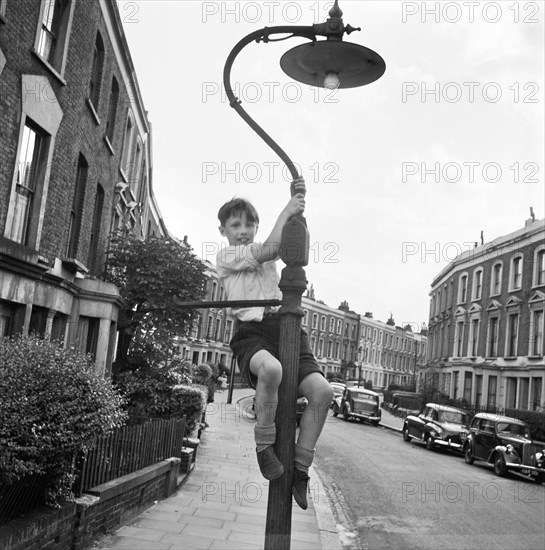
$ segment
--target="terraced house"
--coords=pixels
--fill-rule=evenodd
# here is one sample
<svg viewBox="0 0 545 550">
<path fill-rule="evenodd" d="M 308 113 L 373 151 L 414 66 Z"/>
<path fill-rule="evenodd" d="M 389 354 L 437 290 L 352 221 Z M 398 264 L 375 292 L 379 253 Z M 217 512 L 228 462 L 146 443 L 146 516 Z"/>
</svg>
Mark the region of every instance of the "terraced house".
<svg viewBox="0 0 545 550">
<path fill-rule="evenodd" d="M 0 336 L 33 332 L 52 339 L 62 339 L 93 355 L 99 368 L 106 376 L 109 372 L 115 347 L 119 294 L 115 286 L 101 280 L 105 265 L 108 236 L 111 231 L 123 227 L 142 238 L 152 235 L 163 236 L 166 232 L 152 189 L 151 126 L 144 107 L 115 0 L 0 0 L 0 281 Z"/>
<path fill-rule="evenodd" d="M 420 373 L 421 378 L 453 398 L 462 398 L 478 406 L 494 406 L 545 411 L 544 317 L 545 303 L 545 220 L 536 220 L 532 215 L 521 229 L 465 252 L 453 260 L 432 282 L 430 309 L 428 369 Z"/>
</svg>

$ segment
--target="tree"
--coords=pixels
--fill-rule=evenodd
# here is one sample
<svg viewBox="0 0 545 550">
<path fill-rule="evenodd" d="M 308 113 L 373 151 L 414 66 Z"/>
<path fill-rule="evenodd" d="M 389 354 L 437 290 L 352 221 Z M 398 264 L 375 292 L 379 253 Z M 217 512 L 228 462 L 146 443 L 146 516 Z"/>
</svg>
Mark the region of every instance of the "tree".
<svg viewBox="0 0 545 550">
<path fill-rule="evenodd" d="M 151 237 L 143 241 L 133 236 L 122 234 L 115 234 L 110 242 L 105 280 L 114 283 L 119 289 L 124 302 L 120 310 L 118 321 L 119 337 L 117 356 L 114 365 L 114 374 L 127 370 L 132 370 L 146 364 L 166 364 L 175 352 L 175 337 L 186 332 L 193 319 L 193 311 L 180 306 L 180 302 L 197 301 L 204 297 L 206 280 L 204 264 L 194 255 L 191 249 L 168 238 Z"/>
</svg>

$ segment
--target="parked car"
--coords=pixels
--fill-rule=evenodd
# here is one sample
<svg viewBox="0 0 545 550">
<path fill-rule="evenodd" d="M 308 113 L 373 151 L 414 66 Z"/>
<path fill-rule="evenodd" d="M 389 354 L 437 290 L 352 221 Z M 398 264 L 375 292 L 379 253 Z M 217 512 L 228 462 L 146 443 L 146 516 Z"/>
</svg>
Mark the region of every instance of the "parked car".
<svg viewBox="0 0 545 550">
<path fill-rule="evenodd" d="M 522 421 L 514 418 L 487 413 L 478 413 L 472 420 L 468 436 L 464 445 L 464 455 L 466 463 L 471 464 L 476 460 L 481 460 L 493 465 L 494 471 L 498 476 L 504 476 L 510 470 L 532 477 L 538 483 L 543 483 L 545 479 L 545 443 L 531 440 L 528 426 Z"/>
<path fill-rule="evenodd" d="M 410 414 L 405 418 L 402 430 L 403 438 L 406 442 L 410 442 L 413 438 L 425 444 L 428 449 L 432 450 L 436 448 L 444 448 L 456 450 L 462 453 L 463 442 L 468 432 L 468 416 L 466 412 L 460 409 L 443 405 L 432 403 L 428 403 L 419 414 Z"/>
<path fill-rule="evenodd" d="M 379 404 L 379 394 L 373 391 L 365 389 L 361 387 L 347 387 L 344 391 L 342 396 L 336 397 L 333 409 L 333 415 L 336 416 L 341 413 L 345 421 L 353 418 L 368 421 L 377 426 L 381 419 L 381 410 Z"/>
<path fill-rule="evenodd" d="M 330 382 L 330 386 L 332 387 L 334 395 L 331 404 L 331 408 L 333 408 L 337 397 L 342 397 L 342 393 L 343 395 L 345 388 L 346 390 L 346 386 L 344 383 L 336 382 Z"/>
</svg>

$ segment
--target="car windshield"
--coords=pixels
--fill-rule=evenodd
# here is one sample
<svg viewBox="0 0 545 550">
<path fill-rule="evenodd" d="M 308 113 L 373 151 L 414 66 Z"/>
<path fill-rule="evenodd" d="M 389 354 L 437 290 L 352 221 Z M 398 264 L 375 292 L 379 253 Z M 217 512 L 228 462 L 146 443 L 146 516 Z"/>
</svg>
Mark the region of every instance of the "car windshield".
<svg viewBox="0 0 545 550">
<path fill-rule="evenodd" d="M 442 422 L 447 422 L 461 424 L 467 424 L 467 415 L 461 412 L 453 411 L 439 411 L 438 420 Z"/>
<path fill-rule="evenodd" d="M 362 392 L 359 392 L 353 391 L 351 396 L 355 399 L 364 400 L 375 402 L 379 401 L 378 400 L 378 396 L 376 396 Z"/>
<path fill-rule="evenodd" d="M 524 425 L 509 423 L 504 423 L 500 422 L 497 426 L 497 434 L 501 433 L 513 435 L 518 435 L 528 437 L 528 428 Z"/>
</svg>

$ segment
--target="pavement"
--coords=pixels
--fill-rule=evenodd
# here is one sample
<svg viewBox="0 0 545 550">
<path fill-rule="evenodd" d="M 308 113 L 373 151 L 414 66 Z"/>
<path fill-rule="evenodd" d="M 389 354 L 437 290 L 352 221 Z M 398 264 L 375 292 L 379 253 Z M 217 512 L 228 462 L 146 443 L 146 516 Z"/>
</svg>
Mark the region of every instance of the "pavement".
<svg viewBox="0 0 545 550">
<path fill-rule="evenodd" d="M 175 494 L 154 504 L 144 512 L 95 544 L 95 550 L 192 550 L 196 549 L 261 550 L 264 545 L 266 515 L 268 499 L 268 483 L 261 475 L 257 464 L 253 434 L 254 419 L 251 408 L 254 389 L 234 389 L 231 404 L 227 403 L 228 391 L 215 391 L 215 402 L 208 405 L 206 416 L 208 426 L 202 433 L 194 467 Z M 338 524 L 334 511 L 326 499 L 312 499 L 313 495 L 326 495 L 327 491 L 320 481 L 320 472 L 311 467 L 311 490 L 308 509 L 304 511 L 293 502 L 292 515 L 291 550 L 341 550 L 342 526 Z M 401 431 L 402 420 L 383 409 L 382 427 Z"/>
</svg>

